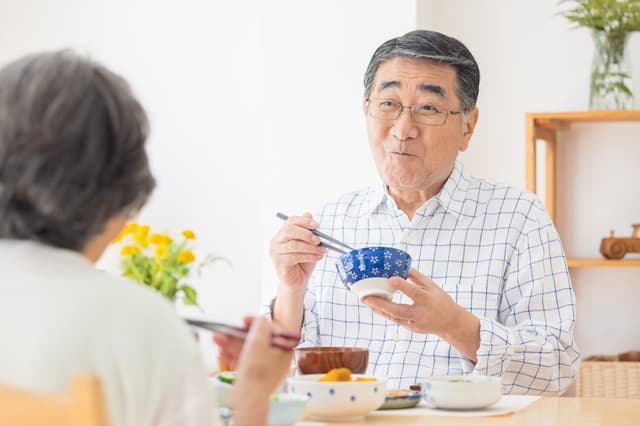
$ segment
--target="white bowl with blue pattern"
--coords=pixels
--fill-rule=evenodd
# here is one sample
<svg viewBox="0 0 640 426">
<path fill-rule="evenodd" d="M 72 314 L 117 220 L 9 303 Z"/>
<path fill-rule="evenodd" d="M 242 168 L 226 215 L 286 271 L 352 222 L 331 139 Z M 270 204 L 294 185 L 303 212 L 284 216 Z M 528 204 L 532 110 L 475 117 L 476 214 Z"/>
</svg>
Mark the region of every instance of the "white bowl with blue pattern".
<svg viewBox="0 0 640 426">
<path fill-rule="evenodd" d="M 376 378 L 376 381 L 354 381 L 358 377 L 366 377 L 362 375 L 354 374 L 351 382 L 318 382 L 324 374 L 310 374 L 288 377 L 287 382 L 289 392 L 298 395 L 305 395 L 309 398 L 306 408 L 306 416 L 313 420 L 328 421 L 351 421 L 358 420 L 381 406 L 385 400 L 386 392 L 386 379 Z"/>
<path fill-rule="evenodd" d="M 373 295 L 382 297 L 391 300 L 395 290 L 389 283 L 389 278 L 393 276 L 399 276 L 406 279 L 411 265 L 411 256 L 406 252 L 397 248 L 379 246 L 381 247 L 367 247 L 353 250 L 341 256 L 336 263 L 338 273 L 345 287 L 358 296 L 360 300 Z"/>
</svg>

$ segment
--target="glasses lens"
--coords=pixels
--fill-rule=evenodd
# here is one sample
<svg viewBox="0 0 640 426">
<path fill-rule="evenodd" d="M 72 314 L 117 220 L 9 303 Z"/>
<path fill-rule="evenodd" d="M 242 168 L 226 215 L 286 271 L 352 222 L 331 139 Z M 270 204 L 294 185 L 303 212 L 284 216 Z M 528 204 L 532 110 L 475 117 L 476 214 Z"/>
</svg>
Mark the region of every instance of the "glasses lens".
<svg viewBox="0 0 640 426">
<path fill-rule="evenodd" d="M 423 103 L 425 104 L 416 105 L 412 108 L 412 112 L 415 120 L 420 123 L 430 125 L 442 125 L 446 120 L 447 114 L 441 111 L 446 111 L 446 108 L 436 105 L 429 103 Z"/>
<path fill-rule="evenodd" d="M 446 107 L 430 103 L 423 103 L 412 107 L 411 111 L 415 121 L 422 124 L 436 126 L 443 125 L 447 119 L 447 113 L 441 111 L 447 111 Z M 382 99 L 370 99 L 368 105 L 368 114 L 373 117 L 386 120 L 394 120 L 398 118 L 403 110 L 403 106 L 398 102 Z"/>
<path fill-rule="evenodd" d="M 402 107 L 399 103 L 387 100 L 371 100 L 369 103 L 369 114 L 376 118 L 391 120 L 398 118 Z"/>
</svg>

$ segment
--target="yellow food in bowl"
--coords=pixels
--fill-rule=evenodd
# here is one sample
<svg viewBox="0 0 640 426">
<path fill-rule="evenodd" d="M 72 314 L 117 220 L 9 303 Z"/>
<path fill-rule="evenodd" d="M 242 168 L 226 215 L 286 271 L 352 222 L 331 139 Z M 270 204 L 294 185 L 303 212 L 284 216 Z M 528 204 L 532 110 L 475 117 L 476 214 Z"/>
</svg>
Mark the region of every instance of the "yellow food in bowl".
<svg viewBox="0 0 640 426">
<path fill-rule="evenodd" d="M 317 380 L 320 382 L 348 382 L 352 381 L 361 382 L 375 382 L 377 378 L 371 377 L 358 377 L 352 380 L 351 371 L 347 368 L 337 368 L 331 370 L 319 379 Z"/>
<path fill-rule="evenodd" d="M 346 382 L 351 381 L 351 373 L 350 369 L 346 368 L 338 368 L 331 370 L 319 379 L 318 381 L 323 382 Z"/>
</svg>

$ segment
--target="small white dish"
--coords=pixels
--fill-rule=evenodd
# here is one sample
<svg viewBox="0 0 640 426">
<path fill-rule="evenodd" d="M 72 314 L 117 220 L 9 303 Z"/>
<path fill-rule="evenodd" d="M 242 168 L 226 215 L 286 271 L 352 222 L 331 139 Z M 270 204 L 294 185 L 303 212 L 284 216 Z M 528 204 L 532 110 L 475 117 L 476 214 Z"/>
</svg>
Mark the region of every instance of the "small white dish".
<svg viewBox="0 0 640 426">
<path fill-rule="evenodd" d="M 301 420 L 304 415 L 309 398 L 305 395 L 299 395 L 287 393 L 279 393 L 271 396 L 269 411 L 268 424 L 271 426 L 285 426 L 294 425 L 297 421 Z"/>
<path fill-rule="evenodd" d="M 222 372 L 209 379 L 216 392 L 217 400 L 219 407 L 233 408 L 233 386 L 229 381 L 233 382 L 237 374 L 236 372 Z"/>
<path fill-rule="evenodd" d="M 467 410 L 484 408 L 492 405 L 501 399 L 502 395 L 502 379 L 498 377 L 473 375 L 475 376 L 453 375 L 455 376 L 435 376 L 424 379 L 422 383 L 423 398 L 427 404 L 437 408 L 456 410 Z"/>
<path fill-rule="evenodd" d="M 377 409 L 379 410 L 414 408 L 422 399 L 422 393 L 415 390 L 396 390 L 394 391 L 387 392 L 384 403 Z"/>
</svg>

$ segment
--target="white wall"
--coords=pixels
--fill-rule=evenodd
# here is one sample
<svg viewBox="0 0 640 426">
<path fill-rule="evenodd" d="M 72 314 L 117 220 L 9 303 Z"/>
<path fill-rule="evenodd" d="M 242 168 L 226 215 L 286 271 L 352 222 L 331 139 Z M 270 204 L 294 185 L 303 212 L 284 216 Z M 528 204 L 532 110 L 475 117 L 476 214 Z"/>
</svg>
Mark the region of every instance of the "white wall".
<svg viewBox="0 0 640 426">
<path fill-rule="evenodd" d="M 263 26 L 262 43 L 265 59 L 265 95 L 268 102 L 265 113 L 265 127 L 261 140 L 263 168 L 260 187 L 261 201 L 260 224 L 263 232 L 261 244 L 265 254 L 270 239 L 282 224 L 274 217 L 277 210 L 292 215 L 314 210 L 322 203 L 341 194 L 370 184 L 378 179 L 368 148 L 362 109 L 364 71 L 373 52 L 383 41 L 415 29 L 416 15 L 415 1 L 392 2 L 380 0 L 302 2 L 295 0 L 268 2 L 267 23 Z M 268 255 L 263 257 L 263 294 L 266 299 L 274 293 L 277 278 Z"/>
<path fill-rule="evenodd" d="M 181 2 L 145 0 L 0 0 L 0 66 L 25 53 L 70 47 L 86 53 L 125 76 L 149 112 L 152 130 L 148 151 L 159 188 L 138 219 L 164 230 L 194 229 L 198 235 L 199 255 L 212 251 L 231 259 L 233 270 L 220 263 L 197 283 L 205 316 L 239 322 L 243 314 L 256 311 L 274 288 L 275 275 L 267 254 L 269 240 L 281 224 L 274 218 L 277 209 L 293 215 L 315 207 L 323 200 L 368 183 L 375 175 L 368 154 L 361 111 L 362 75 L 372 51 L 385 39 L 416 28 L 415 1 L 392 5 L 382 0 L 302 2 L 293 0 L 257 1 L 186 0 Z M 101 267 L 117 272 L 118 253 L 111 249 L 100 263 Z"/>
<path fill-rule="evenodd" d="M 200 255 L 210 250 L 228 257 L 234 265 L 233 271 L 220 264 L 198 285 L 206 315 L 238 322 L 243 313 L 254 311 L 275 287 L 275 276 L 267 254 L 268 242 L 280 225 L 274 212 L 301 213 L 336 195 L 370 183 L 377 178 L 368 151 L 361 108 L 362 75 L 373 50 L 385 40 L 418 27 L 443 31 L 466 42 L 481 65 L 480 123 L 464 162 L 478 175 L 524 186 L 524 111 L 585 110 L 592 45 L 587 31 L 573 29 L 557 14 L 556 0 L 450 0 L 446 2 L 421 0 L 396 2 L 376 0 L 304 2 L 292 0 L 262 2 L 258 0 L 233 1 L 189 0 L 180 3 L 145 0 L 59 0 L 0 0 L 0 65 L 26 52 L 74 46 L 108 65 L 128 78 L 149 112 L 153 129 L 149 150 L 159 188 L 139 219 L 164 229 L 194 228 L 199 235 Z M 580 176 L 583 193 L 573 192 L 573 187 L 559 188 L 571 216 L 557 218 L 569 255 L 596 255 L 599 239 L 614 227 L 621 235 L 629 232 L 628 224 L 638 220 L 640 190 L 637 185 L 638 128 L 625 127 L 613 137 L 598 128 L 578 128 L 562 137 L 560 176 Z M 638 270 L 582 269 L 573 273 L 579 305 L 579 339 L 585 353 L 619 351 L 640 347 L 640 327 L 632 315 L 639 299 Z M 640 38 L 636 35 L 629 46 L 634 53 L 634 92 L 640 95 Z M 598 188 L 586 176 L 618 173 L 621 184 L 603 180 Z M 624 145 L 617 158 L 603 160 L 613 146 Z M 101 264 L 113 270 L 117 256 L 110 252 Z M 623 333 L 612 333 L 613 327 L 623 328 Z"/>
<path fill-rule="evenodd" d="M 469 47 L 480 65 L 481 81 L 479 101 L 480 121 L 469 150 L 463 157 L 466 165 L 477 175 L 523 187 L 525 179 L 524 114 L 529 111 L 578 111 L 587 109 L 592 44 L 589 32 L 583 29 L 572 30 L 568 22 L 557 14 L 559 7 L 556 0 L 487 0 L 479 2 L 468 0 L 418 0 L 418 27 L 440 31 L 460 39 Z M 618 235 L 630 235 L 629 224 L 640 222 L 639 145 L 640 123 L 573 125 L 571 132 L 560 132 L 558 150 L 558 212 L 557 224 L 567 254 L 574 257 L 598 257 L 600 239 L 608 235 L 608 229 L 616 229 Z M 640 348 L 640 323 L 636 319 L 640 294 L 640 270 L 615 268 L 597 269 L 572 269 L 572 277 L 577 297 L 578 318 L 576 335 L 584 355 L 599 353 L 613 353 Z M 634 93 L 640 98 L 640 38 L 636 33 L 630 40 Z"/>
</svg>

